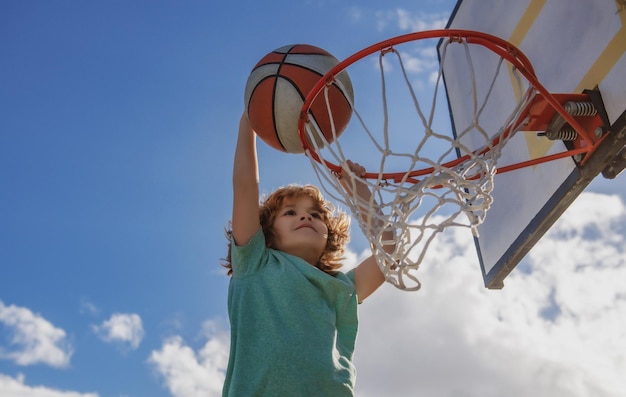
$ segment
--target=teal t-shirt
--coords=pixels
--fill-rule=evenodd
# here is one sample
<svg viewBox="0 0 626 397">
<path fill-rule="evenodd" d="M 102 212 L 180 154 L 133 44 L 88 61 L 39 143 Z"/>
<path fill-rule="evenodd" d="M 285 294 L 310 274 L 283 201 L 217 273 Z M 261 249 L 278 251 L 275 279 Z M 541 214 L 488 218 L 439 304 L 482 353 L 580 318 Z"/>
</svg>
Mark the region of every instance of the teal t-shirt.
<svg viewBox="0 0 626 397">
<path fill-rule="evenodd" d="M 352 396 L 356 373 L 352 361 L 358 325 L 357 310 L 357 299 L 352 271 L 331 276 L 297 257 L 266 247 L 263 233 L 260 229 L 246 246 L 237 246 L 232 242 L 231 260 L 233 271 L 229 286 L 228 307 L 231 329 L 231 341 L 229 361 L 222 396 L 248 397 L 253 396 Z"/>
</svg>

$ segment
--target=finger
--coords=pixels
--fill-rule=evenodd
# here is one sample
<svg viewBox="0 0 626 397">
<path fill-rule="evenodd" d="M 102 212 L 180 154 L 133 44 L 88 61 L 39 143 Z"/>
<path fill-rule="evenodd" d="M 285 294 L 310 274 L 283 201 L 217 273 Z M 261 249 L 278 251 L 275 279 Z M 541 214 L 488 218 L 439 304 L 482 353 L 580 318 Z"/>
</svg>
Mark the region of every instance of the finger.
<svg viewBox="0 0 626 397">
<path fill-rule="evenodd" d="M 357 163 L 352 163 L 352 167 L 351 168 L 356 175 L 360 177 L 363 177 L 366 172 L 365 167 L 364 167 Z"/>
</svg>

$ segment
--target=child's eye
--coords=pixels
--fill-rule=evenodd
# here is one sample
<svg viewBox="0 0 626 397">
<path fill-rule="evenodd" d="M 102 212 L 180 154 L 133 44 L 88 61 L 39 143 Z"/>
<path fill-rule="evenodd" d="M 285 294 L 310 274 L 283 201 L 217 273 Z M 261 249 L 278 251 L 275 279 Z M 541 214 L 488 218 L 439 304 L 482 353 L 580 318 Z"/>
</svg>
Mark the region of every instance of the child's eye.
<svg viewBox="0 0 626 397">
<path fill-rule="evenodd" d="M 320 219 L 322 218 L 321 214 L 316 212 L 312 212 L 314 213 L 311 213 L 311 215 L 313 218 Z"/>
<path fill-rule="evenodd" d="M 289 209 L 291 210 L 287 210 L 283 213 L 286 215 L 295 215 L 296 211 L 295 213 L 295 210 Z"/>
</svg>

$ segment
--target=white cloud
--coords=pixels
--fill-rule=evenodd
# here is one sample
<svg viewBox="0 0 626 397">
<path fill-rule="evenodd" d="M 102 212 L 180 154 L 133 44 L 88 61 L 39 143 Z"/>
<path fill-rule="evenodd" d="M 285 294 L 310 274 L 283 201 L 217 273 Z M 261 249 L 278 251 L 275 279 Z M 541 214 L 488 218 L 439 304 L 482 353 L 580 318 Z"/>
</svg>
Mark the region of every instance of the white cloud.
<svg viewBox="0 0 626 397">
<path fill-rule="evenodd" d="M 440 29 L 445 27 L 449 18 L 449 13 L 439 13 L 431 14 L 419 13 L 416 15 L 406 10 L 399 8 L 395 10 L 395 15 L 397 19 L 398 26 L 401 30 L 412 31 L 420 31 L 436 29 Z"/>
<path fill-rule="evenodd" d="M 413 32 L 436 29 L 440 29 L 445 27 L 449 18 L 449 13 L 425 13 L 421 12 L 416 14 L 401 8 L 397 8 L 392 10 L 379 11 L 375 14 L 377 19 L 377 26 L 379 31 L 384 31 L 389 25 L 401 31 Z"/>
<path fill-rule="evenodd" d="M 399 74 L 403 67 L 411 79 L 410 83 L 413 89 L 420 91 L 427 89 L 428 86 L 434 87 L 439 75 L 439 67 L 436 50 L 431 48 L 424 48 L 419 46 L 417 47 L 406 48 L 403 50 L 396 48 L 399 53 L 389 54 L 382 58 L 382 67 L 388 77 L 397 70 Z M 380 60 L 376 57 L 371 57 L 370 61 L 374 68 L 380 71 L 381 65 L 379 64 Z M 406 85 L 403 79 L 401 85 Z"/>
<path fill-rule="evenodd" d="M 530 253 L 524 263 L 524 271 L 517 269 L 512 272 L 501 291 L 486 290 L 483 286 L 472 239 L 467 230 L 459 229 L 439 237 L 429 249 L 434 255 L 419 268 L 423 289 L 418 292 L 402 292 L 387 284 L 360 307 L 360 331 L 355 360 L 358 370 L 357 395 L 365 397 L 382 395 L 407 396 L 421 395 L 438 396 L 569 396 L 619 396 L 626 387 L 625 373 L 626 331 L 626 234 L 623 225 L 626 220 L 626 208 L 617 196 L 583 193 Z"/>
<path fill-rule="evenodd" d="M 65 391 L 39 386 L 29 386 L 25 384 L 23 375 L 19 375 L 15 378 L 5 375 L 0 373 L 0 395 L 4 397 L 97 397 L 98 393 L 82 393 L 71 391 Z"/>
<path fill-rule="evenodd" d="M 164 342 L 160 350 L 152 352 L 148 361 L 163 379 L 166 386 L 174 397 L 216 396 L 220 397 L 228 358 L 228 334 L 220 330 L 216 323 L 208 320 L 204 325 L 204 331 L 208 340 L 200 350 L 196 352 L 184 342 L 180 336 L 170 337 Z"/>
<path fill-rule="evenodd" d="M 506 280 L 504 289 L 493 291 L 484 288 L 471 233 L 462 227 L 440 235 L 430 246 L 431 255 L 419 270 L 422 289 L 418 292 L 403 292 L 387 284 L 360 306 L 360 327 L 355 358 L 358 373 L 356 395 L 363 397 L 387 395 L 399 397 L 420 395 L 442 397 L 453 396 L 476 397 L 546 397 L 621 396 L 626 386 L 624 353 L 626 349 L 626 232 L 626 208 L 617 196 L 583 193 L 530 253 L 521 268 L 515 269 Z M 228 336 L 212 322 L 207 322 L 207 342 L 197 353 L 178 336 L 166 340 L 160 350 L 152 352 L 149 361 L 156 369 L 172 395 L 179 397 L 200 395 L 219 396 L 227 362 Z M 360 259 L 354 252 L 347 252 L 346 271 Z"/>
<path fill-rule="evenodd" d="M 348 9 L 348 17 L 351 21 L 356 22 L 358 22 L 362 20 L 364 16 L 364 11 L 359 7 L 353 6 Z"/>
<path fill-rule="evenodd" d="M 8 341 L 11 347 L 0 346 L 0 358 L 12 360 L 19 365 L 45 364 L 55 367 L 65 367 L 69 364 L 73 351 L 71 345 L 66 337 L 66 332 L 62 329 L 58 328 L 39 315 L 26 308 L 13 305 L 6 306 L 0 300 L 0 323 L 6 327 L 11 336 Z"/>
<path fill-rule="evenodd" d="M 80 313 L 83 314 L 90 315 L 94 316 L 99 314 L 99 310 L 97 306 L 94 304 L 88 299 L 84 297 L 83 296 L 80 300 Z"/>
<path fill-rule="evenodd" d="M 417 57 L 408 53 L 402 53 L 403 63 L 407 72 L 418 73 L 425 71 L 437 70 L 438 66 L 436 53 L 434 51 L 428 52 L 423 50 Z"/>
<path fill-rule="evenodd" d="M 135 313 L 131 314 L 115 313 L 107 320 L 98 326 L 93 326 L 94 331 L 103 341 L 116 343 L 129 347 L 134 350 L 138 347 L 142 340 L 145 333 L 143 327 L 141 317 Z"/>
</svg>

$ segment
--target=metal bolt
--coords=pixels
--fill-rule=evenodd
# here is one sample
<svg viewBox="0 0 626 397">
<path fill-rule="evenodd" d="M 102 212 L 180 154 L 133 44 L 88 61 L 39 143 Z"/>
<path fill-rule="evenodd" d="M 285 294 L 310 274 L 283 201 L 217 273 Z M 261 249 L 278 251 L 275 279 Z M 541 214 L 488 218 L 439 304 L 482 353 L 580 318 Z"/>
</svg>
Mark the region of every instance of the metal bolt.
<svg viewBox="0 0 626 397">
<path fill-rule="evenodd" d="M 598 127 L 594 130 L 594 134 L 596 138 L 598 138 L 602 137 L 603 133 L 603 129 L 602 127 Z"/>
</svg>

